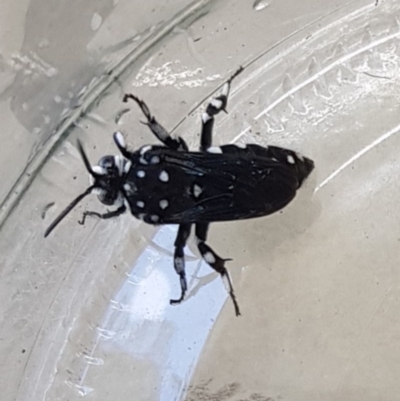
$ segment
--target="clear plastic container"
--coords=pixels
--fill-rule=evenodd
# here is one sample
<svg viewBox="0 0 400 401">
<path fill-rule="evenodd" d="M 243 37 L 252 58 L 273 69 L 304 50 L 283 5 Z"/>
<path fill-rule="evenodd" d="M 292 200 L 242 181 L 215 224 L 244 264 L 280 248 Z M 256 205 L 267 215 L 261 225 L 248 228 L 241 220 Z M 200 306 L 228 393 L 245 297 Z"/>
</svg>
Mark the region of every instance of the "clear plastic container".
<svg viewBox="0 0 400 401">
<path fill-rule="evenodd" d="M 397 205 L 400 194 L 398 182 L 400 138 L 399 102 L 400 6 L 397 1 L 326 1 L 226 1 L 118 2 L 5 3 L 1 5 L 0 106 L 3 126 L 0 245 L 3 262 L 0 271 L 0 387 L 3 401 L 74 400 L 218 400 L 396 400 L 398 396 L 399 334 L 399 262 L 400 220 Z M 201 115 L 205 105 L 240 64 L 245 70 L 233 83 L 227 115 L 217 116 L 213 142 L 273 144 L 297 150 L 314 159 L 317 168 L 295 199 L 283 212 L 263 219 L 211 225 L 209 242 L 220 255 L 234 259 L 228 264 L 243 314 L 237 319 L 222 282 L 200 258 L 193 242 L 186 249 L 189 295 L 182 305 L 170 307 L 169 299 L 179 293 L 179 282 L 172 265 L 175 226 L 151 227 L 127 215 L 111 221 L 88 220 L 85 226 L 77 224 L 84 209 L 103 210 L 95 196 L 85 199 L 46 240 L 42 235 L 52 220 L 87 184 L 87 176 L 75 144 L 80 137 L 93 164 L 103 155 L 116 153 L 111 133 L 122 130 L 131 148 L 156 141 L 148 129 L 138 122 L 143 117 L 135 105 L 122 103 L 123 94 L 133 92 L 146 101 L 154 115 L 170 132 L 184 136 L 192 150 L 198 147 Z"/>
</svg>

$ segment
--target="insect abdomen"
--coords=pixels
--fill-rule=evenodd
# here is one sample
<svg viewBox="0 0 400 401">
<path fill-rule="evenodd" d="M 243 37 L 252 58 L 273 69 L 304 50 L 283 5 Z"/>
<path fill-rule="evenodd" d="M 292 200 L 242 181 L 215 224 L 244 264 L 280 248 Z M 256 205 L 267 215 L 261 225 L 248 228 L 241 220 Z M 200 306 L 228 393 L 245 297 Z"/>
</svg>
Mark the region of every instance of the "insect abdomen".
<svg viewBox="0 0 400 401">
<path fill-rule="evenodd" d="M 297 190 L 313 168 L 313 162 L 289 150 L 276 147 L 262 147 L 258 145 L 248 145 L 244 147 L 233 145 L 225 145 L 208 152 L 180 152 L 161 147 L 149 149 L 140 156 L 145 161 L 137 163 L 129 173 L 126 182 L 136 189 L 129 198 L 131 213 L 151 224 L 173 224 L 238 220 L 264 216 L 280 210 L 294 198 Z"/>
</svg>

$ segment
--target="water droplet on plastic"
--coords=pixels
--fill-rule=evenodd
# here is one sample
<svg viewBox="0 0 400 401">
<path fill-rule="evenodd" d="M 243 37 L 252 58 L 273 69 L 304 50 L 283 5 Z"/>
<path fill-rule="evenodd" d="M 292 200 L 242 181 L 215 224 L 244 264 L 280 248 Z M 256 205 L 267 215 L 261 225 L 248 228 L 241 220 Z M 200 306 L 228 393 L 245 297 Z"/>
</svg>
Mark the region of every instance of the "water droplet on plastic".
<svg viewBox="0 0 400 401">
<path fill-rule="evenodd" d="M 369 46 L 372 41 L 372 35 L 369 27 L 370 26 L 366 27 L 363 35 L 361 41 L 362 46 Z"/>
<path fill-rule="evenodd" d="M 38 46 L 40 47 L 38 48 L 44 48 L 48 47 L 50 43 L 48 39 L 46 38 L 45 38 L 40 41 Z"/>
<path fill-rule="evenodd" d="M 291 78 L 289 74 L 286 74 L 283 79 L 282 82 L 282 89 L 284 94 L 291 91 L 293 87 L 293 83 Z"/>
<path fill-rule="evenodd" d="M 268 7 L 269 6 L 269 2 L 265 0 L 256 0 L 253 5 L 253 9 L 257 11 L 260 11 Z"/>
<path fill-rule="evenodd" d="M 397 17 L 395 16 L 393 19 L 389 29 L 389 33 L 390 35 L 398 33 L 400 30 L 400 23 Z"/>
<path fill-rule="evenodd" d="M 94 357 L 86 355 L 85 355 L 84 359 L 88 362 L 87 363 L 91 365 L 100 366 L 104 365 L 104 360 L 101 358 Z"/>
<path fill-rule="evenodd" d="M 340 42 L 334 46 L 332 53 L 333 55 L 333 59 L 335 59 L 340 58 L 346 54 L 343 44 Z"/>
<path fill-rule="evenodd" d="M 340 65 L 338 69 L 337 76 L 337 80 L 340 84 L 353 83 L 357 83 L 358 81 L 358 75 L 344 65 Z"/>
<path fill-rule="evenodd" d="M 98 30 L 100 27 L 102 23 L 102 18 L 98 13 L 94 13 L 91 22 L 91 29 L 94 31 Z"/>
<path fill-rule="evenodd" d="M 312 58 L 309 64 L 308 69 L 309 76 L 314 76 L 318 74 L 320 72 L 321 68 L 318 64 L 318 63 L 315 57 L 312 57 Z"/>
</svg>

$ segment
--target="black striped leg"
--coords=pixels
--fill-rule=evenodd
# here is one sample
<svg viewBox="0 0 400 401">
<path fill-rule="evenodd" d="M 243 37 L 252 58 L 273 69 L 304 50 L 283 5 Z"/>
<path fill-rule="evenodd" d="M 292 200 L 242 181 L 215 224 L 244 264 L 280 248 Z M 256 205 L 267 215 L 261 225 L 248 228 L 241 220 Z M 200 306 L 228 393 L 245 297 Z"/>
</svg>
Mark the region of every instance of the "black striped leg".
<svg viewBox="0 0 400 401">
<path fill-rule="evenodd" d="M 181 295 L 179 299 L 171 299 L 170 302 L 171 305 L 180 303 L 184 300 L 185 294 L 187 290 L 187 284 L 185 270 L 185 266 L 184 249 L 191 230 L 191 224 L 180 224 L 175 242 L 174 263 L 174 267 L 177 273 L 180 277 Z"/>
<path fill-rule="evenodd" d="M 180 137 L 175 138 L 171 137 L 167 131 L 157 122 L 154 116 L 152 116 L 150 111 L 148 107 L 145 102 L 141 100 L 137 97 L 131 94 L 125 94 L 123 101 L 126 102 L 130 99 L 134 100 L 138 105 L 147 119 L 147 122 L 141 122 L 145 125 L 147 125 L 155 136 L 168 147 L 175 150 L 183 150 L 187 151 L 188 147 L 185 141 Z"/>
<path fill-rule="evenodd" d="M 240 316 L 240 311 L 234 291 L 231 278 L 229 273 L 225 266 L 225 262 L 232 259 L 223 259 L 216 254 L 206 243 L 208 228 L 210 223 L 197 223 L 195 228 L 195 232 L 197 243 L 198 249 L 206 263 L 211 266 L 214 270 L 220 274 L 228 291 L 234 305 L 236 316 Z"/>
<path fill-rule="evenodd" d="M 120 216 L 122 214 L 126 211 L 126 207 L 127 206 L 123 205 L 116 210 L 101 214 L 97 212 L 89 211 L 85 211 L 83 214 L 82 218 L 78 223 L 84 226 L 86 219 L 87 216 L 93 216 L 97 217 L 101 219 L 109 219 Z"/>
<path fill-rule="evenodd" d="M 242 72 L 243 68 L 241 66 L 228 80 L 224 85 L 222 89 L 221 94 L 213 99 L 208 105 L 205 111 L 202 116 L 202 127 L 200 145 L 200 150 L 205 151 L 212 146 L 212 133 L 214 122 L 214 116 L 223 111 L 227 114 L 226 108 L 229 94 L 230 90 L 230 86 L 233 79 Z"/>
</svg>

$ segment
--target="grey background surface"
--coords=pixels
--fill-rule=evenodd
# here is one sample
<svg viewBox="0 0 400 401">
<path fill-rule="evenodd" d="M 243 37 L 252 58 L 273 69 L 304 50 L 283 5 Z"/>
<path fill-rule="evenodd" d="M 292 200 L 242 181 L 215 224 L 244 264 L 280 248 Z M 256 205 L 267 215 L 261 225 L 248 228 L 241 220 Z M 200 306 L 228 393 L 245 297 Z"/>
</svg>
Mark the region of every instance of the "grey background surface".
<svg viewBox="0 0 400 401">
<path fill-rule="evenodd" d="M 400 7 L 396 1 L 324 1 L 201 1 L 131 2 L 122 0 L 93 2 L 2 2 L 0 6 L 0 114 L 3 126 L 0 165 L 1 170 L 0 291 L 0 384 L 3 400 L 120 400 L 219 400 L 397 400 L 399 390 L 399 252 L 400 224 L 397 203 L 399 196 L 399 66 Z M 282 213 L 260 220 L 213 225 L 209 240 L 217 252 L 234 260 L 229 263 L 243 315 L 236 319 L 222 283 L 201 260 L 192 242 L 187 249 L 189 297 L 181 306 L 170 308 L 168 301 L 180 288 L 171 264 L 175 227 L 152 228 L 126 216 L 111 222 L 89 221 L 84 228 L 76 223 L 85 208 L 102 210 L 95 197 L 86 200 L 45 241 L 42 234 L 50 222 L 88 183 L 75 143 L 78 136 L 84 143 L 93 164 L 104 154 L 115 152 L 111 133 L 122 130 L 132 148 L 155 140 L 139 121 L 141 116 L 137 108 L 121 103 L 124 92 L 134 92 L 144 99 L 169 131 L 185 136 L 191 148 L 198 147 L 201 113 L 207 101 L 240 64 L 246 69 L 233 85 L 228 115 L 219 117 L 215 127 L 215 143 L 269 143 L 292 148 L 314 158 L 317 168 L 294 202 Z"/>
</svg>

